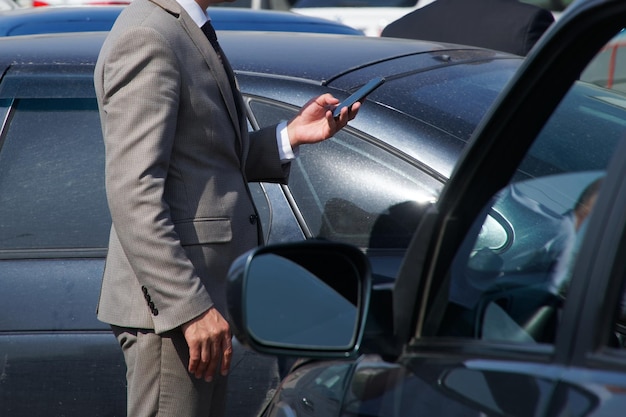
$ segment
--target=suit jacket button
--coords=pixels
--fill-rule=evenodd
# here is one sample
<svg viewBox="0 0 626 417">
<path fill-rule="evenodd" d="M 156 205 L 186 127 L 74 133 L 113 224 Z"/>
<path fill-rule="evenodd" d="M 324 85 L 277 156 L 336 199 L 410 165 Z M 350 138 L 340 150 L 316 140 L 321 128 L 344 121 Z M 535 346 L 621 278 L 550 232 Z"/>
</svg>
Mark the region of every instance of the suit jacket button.
<svg viewBox="0 0 626 417">
<path fill-rule="evenodd" d="M 251 224 L 255 224 L 257 220 L 258 216 L 254 214 L 253 214 L 249 216 L 249 220 Z"/>
</svg>

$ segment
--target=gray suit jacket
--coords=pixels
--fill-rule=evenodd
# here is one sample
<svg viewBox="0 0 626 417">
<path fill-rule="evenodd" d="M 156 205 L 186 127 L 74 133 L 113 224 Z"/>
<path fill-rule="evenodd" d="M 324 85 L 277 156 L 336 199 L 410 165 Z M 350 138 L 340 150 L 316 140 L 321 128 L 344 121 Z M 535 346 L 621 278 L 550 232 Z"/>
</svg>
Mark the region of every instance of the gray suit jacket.
<svg viewBox="0 0 626 417">
<path fill-rule="evenodd" d="M 238 255 L 260 243 L 260 230 L 247 182 L 261 180 L 287 183 L 288 165 L 281 164 L 276 143 L 275 126 L 256 132 L 249 139 L 244 115 L 238 114 L 236 102 L 243 108 L 241 94 L 232 89 L 223 66 L 201 30 L 175 0 L 134 0 L 119 16 L 103 46 L 95 70 L 95 82 L 106 150 L 106 190 L 113 223 L 98 309 L 98 319 L 117 326 L 150 329 L 160 333 L 173 329 L 197 316 L 214 305 L 225 315 L 225 278 L 230 263 Z"/>
</svg>

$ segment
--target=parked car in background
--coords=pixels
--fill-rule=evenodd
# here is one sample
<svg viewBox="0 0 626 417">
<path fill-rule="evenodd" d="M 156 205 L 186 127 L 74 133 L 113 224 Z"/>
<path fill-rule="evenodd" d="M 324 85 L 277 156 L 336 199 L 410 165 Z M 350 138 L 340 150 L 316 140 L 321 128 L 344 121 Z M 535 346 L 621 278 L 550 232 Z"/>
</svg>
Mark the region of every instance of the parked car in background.
<svg viewBox="0 0 626 417">
<path fill-rule="evenodd" d="M 489 416 L 548 417 L 565 416 L 598 417 L 622 415 L 626 402 L 626 208 L 626 94 L 580 80 L 580 76 L 602 48 L 625 27 L 626 2 L 620 0 L 581 0 L 570 6 L 529 55 L 476 128 L 436 202 L 423 214 L 392 287 L 375 286 L 375 271 L 365 254 L 356 246 L 318 240 L 266 246 L 243 255 L 232 265 L 228 293 L 238 339 L 262 353 L 309 358 L 296 363 L 261 416 Z M 546 237 L 544 222 L 527 222 L 531 214 L 537 219 L 552 218 L 562 226 L 559 232 Z M 507 256 L 515 241 L 528 243 L 533 256 Z"/>
<path fill-rule="evenodd" d="M 3 11 L 8 10 L 12 10 L 17 8 L 20 7 L 15 1 L 11 0 L 1 0 L 0 3 L 0 12 Z"/>
<path fill-rule="evenodd" d="M 619 34 L 600 51 L 589 66 L 585 70 L 581 75 L 581 79 L 611 89 L 615 89 L 626 93 L 626 30 L 622 30 Z"/>
<path fill-rule="evenodd" d="M 48 415 L 91 417 L 124 415 L 125 395 L 124 365 L 121 352 L 107 325 L 96 320 L 95 312 L 111 222 L 104 193 L 104 149 L 93 83 L 93 69 L 105 31 L 0 37 L 0 301 L 0 414 L 14 417 Z M 392 284 L 422 208 L 436 199 L 477 124 L 522 62 L 519 57 L 476 48 L 360 36 L 304 33 L 220 31 L 220 43 L 228 55 L 245 98 L 250 129 L 256 129 L 290 118 L 312 97 L 329 91 L 342 100 L 372 77 L 386 76 L 386 82 L 366 99 L 357 118 L 332 139 L 311 147 L 301 146 L 298 160 L 292 163 L 290 185 L 256 183 L 251 186 L 268 242 L 275 243 L 317 238 L 356 244 L 369 254 L 380 286 Z M 279 368 L 274 357 L 259 355 L 236 344 L 230 377 L 228 416 L 251 417 L 267 400 L 278 383 Z"/>
<path fill-rule="evenodd" d="M 58 6 L 50 7 L 21 8 L 0 13 L 0 36 L 15 36 L 19 35 L 62 32 L 91 31 L 108 31 L 111 27 L 124 6 Z M 216 30 L 240 30 L 332 33 L 350 35 L 364 35 L 361 31 L 338 22 L 316 17 L 304 16 L 282 11 L 241 9 L 218 7 L 211 7 L 209 12 Z"/>
<path fill-rule="evenodd" d="M 387 24 L 416 9 L 430 3 L 435 0 L 365 0 L 361 1 L 341 0 L 297 0 L 291 8 L 293 12 L 311 16 L 323 16 L 326 18 L 335 20 L 359 29 L 369 36 L 379 36 L 383 29 Z"/>
</svg>

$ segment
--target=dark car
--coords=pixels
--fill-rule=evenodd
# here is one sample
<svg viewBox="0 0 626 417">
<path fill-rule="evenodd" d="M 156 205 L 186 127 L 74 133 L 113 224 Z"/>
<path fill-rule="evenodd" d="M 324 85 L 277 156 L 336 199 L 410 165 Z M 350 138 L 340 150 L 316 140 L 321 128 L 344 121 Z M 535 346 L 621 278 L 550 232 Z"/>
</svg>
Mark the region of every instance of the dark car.
<svg viewBox="0 0 626 417">
<path fill-rule="evenodd" d="M 261 352 L 301 358 L 286 376 L 262 416 L 544 416 L 622 416 L 626 402 L 626 95 L 579 80 L 581 74 L 601 49 L 625 27 L 626 3 L 621 0 L 585 0 L 574 3 L 538 43 L 472 134 L 438 200 L 422 216 L 393 286 L 376 286 L 372 263 L 356 246 L 317 240 L 261 247 L 239 258 L 230 269 L 229 306 L 240 340 Z M 521 250 L 509 256 L 514 241 Z M 501 234 L 501 243 L 494 245 L 492 237 Z M 559 228 L 545 226 L 550 217 Z"/>
<path fill-rule="evenodd" d="M 0 36 L 13 36 L 35 34 L 64 32 L 109 31 L 115 20 L 124 7 L 119 5 L 101 6 L 67 6 L 23 8 L 0 12 Z M 214 27 L 219 30 L 279 31 L 296 32 L 331 33 L 349 35 L 365 35 L 361 31 L 341 23 L 317 17 L 304 16 L 284 11 L 258 10 L 220 7 L 211 7 L 209 11 Z"/>
<path fill-rule="evenodd" d="M 121 352 L 108 326 L 96 320 L 95 313 L 111 222 L 104 193 L 104 149 L 92 78 L 98 51 L 106 33 L 90 32 L 7 37 L 0 38 L 0 288 L 0 415 L 15 416 L 53 415 L 76 416 L 124 416 L 125 394 L 124 366 Z M 299 158 L 292 164 L 290 186 L 260 183 L 251 184 L 268 242 L 277 243 L 315 238 L 352 243 L 368 253 L 381 287 L 392 283 L 422 209 L 436 198 L 477 124 L 523 60 L 518 57 L 477 48 L 355 36 L 301 33 L 219 31 L 218 35 L 235 71 L 246 101 L 250 130 L 291 118 L 309 98 L 328 92 L 342 100 L 369 80 L 382 75 L 387 81 L 366 99 L 357 118 L 337 136 L 316 146 L 301 146 Z M 275 389 L 284 364 L 236 345 L 230 380 L 229 415 L 243 417 L 253 414 Z"/>
</svg>

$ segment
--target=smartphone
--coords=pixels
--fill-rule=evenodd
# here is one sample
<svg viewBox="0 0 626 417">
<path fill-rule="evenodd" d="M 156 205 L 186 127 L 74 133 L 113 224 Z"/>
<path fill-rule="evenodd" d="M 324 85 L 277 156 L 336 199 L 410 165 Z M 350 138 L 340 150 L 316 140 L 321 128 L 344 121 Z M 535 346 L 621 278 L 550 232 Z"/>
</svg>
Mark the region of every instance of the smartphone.
<svg viewBox="0 0 626 417">
<path fill-rule="evenodd" d="M 345 107 L 351 107 L 355 103 L 362 100 L 369 94 L 385 82 L 385 78 L 379 77 L 371 80 L 359 89 L 352 94 L 335 108 L 333 112 L 333 117 L 338 118 L 340 115 L 341 109 Z"/>
</svg>

